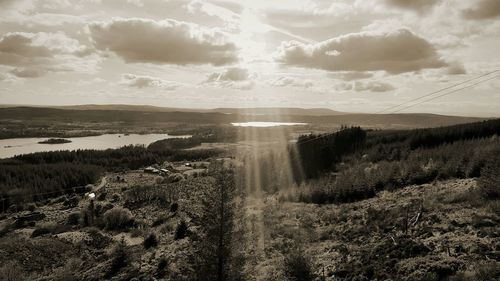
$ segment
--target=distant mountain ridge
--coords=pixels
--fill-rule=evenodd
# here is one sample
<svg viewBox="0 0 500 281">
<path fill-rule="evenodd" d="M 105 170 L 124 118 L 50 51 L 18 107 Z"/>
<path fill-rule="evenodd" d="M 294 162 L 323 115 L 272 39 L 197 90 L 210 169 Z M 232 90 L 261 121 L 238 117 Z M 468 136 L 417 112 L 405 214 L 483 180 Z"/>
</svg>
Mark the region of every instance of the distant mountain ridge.
<svg viewBox="0 0 500 281">
<path fill-rule="evenodd" d="M 205 113 L 221 113 L 228 114 L 251 115 L 292 115 L 315 116 L 340 115 L 348 113 L 340 112 L 325 108 L 302 108 L 280 107 L 263 107 L 241 108 L 220 108 L 208 109 L 186 108 L 162 107 L 147 105 L 137 105 L 115 104 L 106 105 L 94 104 L 87 104 L 85 105 L 53 106 L 12 105 L 0 105 L 0 108 L 20 107 L 50 108 L 72 110 L 108 110 L 131 111 L 158 112 L 182 112 Z"/>
<path fill-rule="evenodd" d="M 335 111 L 330 109 L 324 108 L 299 108 L 277 107 L 259 107 L 257 108 L 218 108 L 212 109 L 212 112 L 217 112 L 229 114 L 250 115 L 291 115 L 314 116 L 325 116 L 342 115 L 347 113 Z"/>
<path fill-rule="evenodd" d="M 445 126 L 486 120 L 491 118 L 451 116 L 423 113 L 386 114 L 342 113 L 328 109 L 274 108 L 247 108 L 243 109 L 233 108 L 201 109 L 203 110 L 193 109 L 167 108 L 150 106 L 116 105 L 95 105 L 42 107 L 18 106 L 0 106 L 0 120 L 35 120 L 49 122 L 54 122 L 62 120 L 66 122 L 126 122 L 136 124 L 156 124 L 170 122 L 201 124 L 229 124 L 233 122 L 260 121 L 298 122 L 311 124 L 346 125 L 357 125 L 375 128 L 419 128 Z"/>
<path fill-rule="evenodd" d="M 205 109 L 183 108 L 161 107 L 146 105 L 126 105 L 122 104 L 106 105 L 89 104 L 87 105 L 61 106 L 50 106 L 48 107 L 53 108 L 79 110 L 115 110 L 138 111 L 163 112 L 187 112 L 210 113 L 238 114 L 241 115 L 292 115 L 315 116 L 340 115 L 347 113 L 340 112 L 325 108 L 302 108 L 280 107 L 262 107 L 240 108 L 223 108 Z"/>
</svg>

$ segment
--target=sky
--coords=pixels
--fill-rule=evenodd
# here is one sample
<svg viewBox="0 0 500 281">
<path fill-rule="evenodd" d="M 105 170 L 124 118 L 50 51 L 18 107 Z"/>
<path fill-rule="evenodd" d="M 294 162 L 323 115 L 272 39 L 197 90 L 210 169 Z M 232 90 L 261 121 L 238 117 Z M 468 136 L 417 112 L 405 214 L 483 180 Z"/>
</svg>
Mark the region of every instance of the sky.
<svg viewBox="0 0 500 281">
<path fill-rule="evenodd" d="M 224 0 L 44 0 L 0 0 L 0 104 L 62 105 L 89 104 L 128 104 L 191 108 L 239 107 L 284 107 L 327 108 L 348 112 L 378 112 L 460 82 L 500 69 L 500 0 L 344 0 L 332 1 L 258 0 L 246 1 Z M 399 111 L 474 116 L 500 116 L 500 76 L 472 87 Z"/>
</svg>

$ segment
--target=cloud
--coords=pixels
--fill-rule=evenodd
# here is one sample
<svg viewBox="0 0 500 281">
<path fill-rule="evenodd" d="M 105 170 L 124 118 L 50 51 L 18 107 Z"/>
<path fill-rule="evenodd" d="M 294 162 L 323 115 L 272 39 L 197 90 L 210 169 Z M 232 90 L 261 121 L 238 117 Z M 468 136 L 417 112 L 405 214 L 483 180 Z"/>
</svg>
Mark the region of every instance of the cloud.
<svg viewBox="0 0 500 281">
<path fill-rule="evenodd" d="M 429 42 L 406 29 L 402 29 L 388 33 L 364 32 L 345 35 L 314 44 L 306 44 L 294 41 L 283 42 L 275 55 L 275 60 L 285 65 L 309 68 L 321 69 L 329 71 L 385 71 L 392 74 L 417 71 L 428 68 L 440 68 L 448 65 L 439 57 L 434 47 Z"/>
<path fill-rule="evenodd" d="M 495 18 L 500 16 L 500 1 L 496 0 L 479 0 L 474 8 L 467 9 L 463 11 L 463 16 L 468 19 L 480 20 L 489 19 Z"/>
<path fill-rule="evenodd" d="M 336 73 L 332 74 L 333 77 L 341 79 L 347 81 L 360 80 L 369 78 L 373 77 L 373 74 L 369 72 L 343 72 L 341 73 Z"/>
<path fill-rule="evenodd" d="M 62 33 L 49 33 L 41 32 L 37 33 L 15 32 L 5 34 L 5 35 L 0 38 L 0 63 L 11 62 L 17 62 L 31 59 L 37 57 L 51 57 L 60 54 L 79 54 L 85 52 L 85 47 L 80 44 L 77 40 L 68 37 Z"/>
<path fill-rule="evenodd" d="M 94 22 L 88 25 L 91 36 L 97 49 L 112 52 L 122 58 L 125 62 L 134 63 L 174 64 L 179 65 L 204 64 L 221 65 L 237 62 L 237 50 L 234 44 L 228 41 L 226 35 L 217 29 L 207 29 L 194 24 L 169 19 L 158 21 L 136 18 L 126 19 L 116 18 L 106 22 Z"/>
<path fill-rule="evenodd" d="M 83 60 L 82 57 L 89 54 L 88 48 L 80 44 L 79 41 L 68 37 L 63 33 L 50 33 L 40 32 L 36 33 L 18 32 L 11 32 L 0 37 L 0 65 L 4 65 L 14 67 L 10 72 L 18 77 L 29 78 L 39 77 L 50 71 L 56 72 L 61 71 L 88 70 L 92 61 L 90 60 Z"/>
<path fill-rule="evenodd" d="M 225 72 L 221 73 L 214 73 L 210 75 L 209 74 L 208 80 L 211 81 L 241 81 L 246 80 L 250 77 L 249 73 L 247 69 L 234 67 L 232 68 L 228 68 Z"/>
<path fill-rule="evenodd" d="M 359 81 L 355 81 L 353 89 L 358 92 L 364 91 L 379 92 L 386 92 L 395 90 L 395 87 L 392 85 L 384 82 L 380 82 L 372 81 L 365 83 Z"/>
<path fill-rule="evenodd" d="M 392 6 L 403 9 L 412 10 L 421 13 L 430 9 L 441 0 L 385 0 L 386 4 Z"/>
<path fill-rule="evenodd" d="M 126 85 L 130 87 L 142 89 L 142 88 L 157 87 L 162 88 L 169 91 L 174 90 L 180 87 L 181 85 L 179 82 L 170 81 L 155 77 L 141 75 L 127 74 L 123 74 L 120 83 Z"/>
<path fill-rule="evenodd" d="M 31 68 L 16 68 L 12 70 L 11 69 L 10 73 L 18 77 L 23 78 L 35 78 L 43 76 L 47 73 L 47 70 L 43 69 Z"/>
<path fill-rule="evenodd" d="M 463 65 L 459 63 L 452 63 L 447 69 L 447 74 L 451 75 L 455 75 L 466 74 L 466 71 Z"/>
<path fill-rule="evenodd" d="M 311 80 L 293 78 L 295 77 L 282 76 L 277 79 L 270 82 L 270 84 L 274 86 L 285 87 L 290 87 L 307 88 L 311 88 L 315 85 L 314 84 Z"/>
<path fill-rule="evenodd" d="M 201 83 L 204 84 L 209 84 L 217 87 L 228 88 L 232 88 L 242 90 L 249 90 L 254 88 L 255 84 L 254 79 L 256 74 L 250 74 L 247 69 L 235 67 L 227 68 L 224 72 L 216 72 L 208 75 L 206 80 Z"/>
<path fill-rule="evenodd" d="M 243 12 L 244 6 L 239 3 L 235 2 L 221 1 L 211 1 L 216 5 L 222 7 L 231 11 L 237 14 L 239 14 Z"/>
</svg>

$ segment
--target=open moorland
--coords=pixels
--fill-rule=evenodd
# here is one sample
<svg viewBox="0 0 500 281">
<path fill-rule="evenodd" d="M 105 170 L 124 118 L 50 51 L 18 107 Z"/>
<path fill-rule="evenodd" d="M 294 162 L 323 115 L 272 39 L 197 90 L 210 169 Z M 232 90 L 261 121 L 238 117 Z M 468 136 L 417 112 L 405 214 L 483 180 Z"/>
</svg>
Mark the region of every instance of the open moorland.
<svg viewBox="0 0 500 281">
<path fill-rule="evenodd" d="M 141 134 L 164 133 L 181 135 L 194 133 L 200 128 L 211 126 L 229 126 L 233 122 L 258 121 L 289 122 L 300 122 L 307 123 L 306 132 L 335 130 L 342 125 L 358 124 L 369 128 L 390 128 L 397 129 L 420 128 L 432 126 L 444 126 L 484 120 L 485 118 L 450 116 L 427 114 L 362 114 L 344 113 L 323 109 L 295 109 L 291 108 L 279 109 L 244 109 L 224 108 L 209 110 L 183 109 L 137 106 L 97 106 L 54 107 L 49 108 L 39 107 L 18 107 L 0 106 L 0 139 L 24 137 L 74 137 L 116 133 L 136 133 Z"/>
<path fill-rule="evenodd" d="M 45 152 L 22 155 L 0 161 L 0 276 L 5 280 L 468 280 L 497 280 L 500 276 L 499 200 L 500 172 L 500 119 L 442 127 L 406 130 L 376 130 L 347 126 L 327 134 L 308 134 L 296 138 L 297 132 L 289 128 L 245 128 L 221 127 L 199 128 L 191 138 L 162 140 L 146 146 L 129 146 L 118 149 Z"/>
</svg>

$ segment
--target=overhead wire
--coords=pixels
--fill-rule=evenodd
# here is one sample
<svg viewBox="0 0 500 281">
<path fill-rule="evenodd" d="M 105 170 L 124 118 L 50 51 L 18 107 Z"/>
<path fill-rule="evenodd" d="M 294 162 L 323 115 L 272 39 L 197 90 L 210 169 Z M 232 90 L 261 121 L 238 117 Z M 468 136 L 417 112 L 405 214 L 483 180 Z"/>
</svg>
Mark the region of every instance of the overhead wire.
<svg viewBox="0 0 500 281">
<path fill-rule="evenodd" d="M 482 78 L 492 74 L 500 71 L 500 69 L 497 69 L 470 79 L 457 83 L 421 96 L 387 108 L 372 114 L 371 113 L 369 117 L 357 122 L 360 123 L 367 121 L 374 118 L 376 114 L 379 114 L 391 109 L 395 109 L 399 107 L 415 101 L 417 101 L 423 98 L 430 97 L 432 98 L 417 103 L 411 104 L 405 107 L 386 113 L 388 114 L 401 112 L 401 111 L 421 104 L 444 96 L 455 93 L 462 90 L 469 88 L 496 78 L 500 77 L 499 75 L 495 76 L 485 79 L 479 81 L 472 84 L 461 87 L 437 96 L 431 97 L 434 95 L 456 87 Z M 335 134 L 335 132 L 331 133 L 321 134 L 315 137 L 304 140 L 299 143 L 303 144 L 309 142 Z"/>
</svg>

